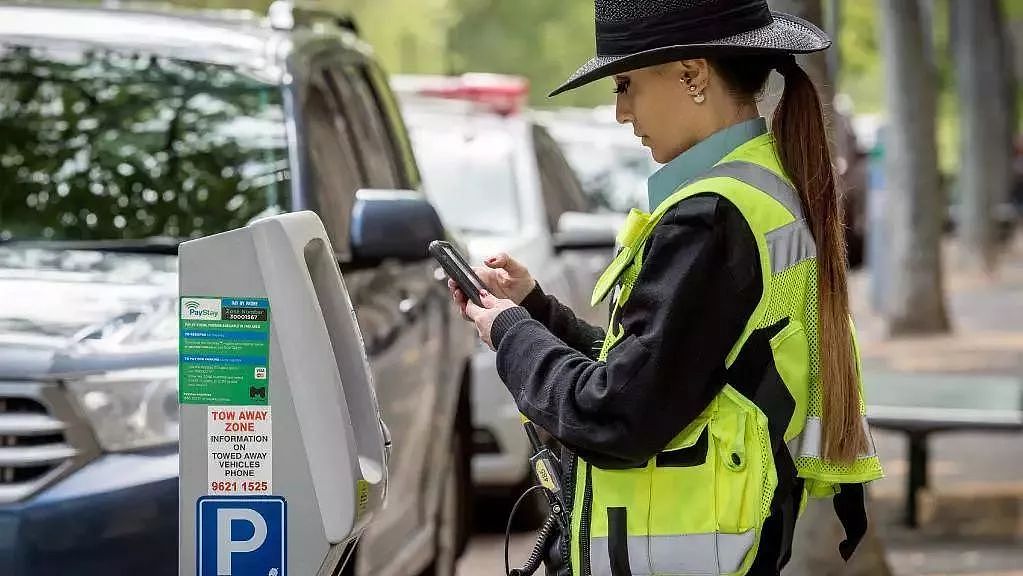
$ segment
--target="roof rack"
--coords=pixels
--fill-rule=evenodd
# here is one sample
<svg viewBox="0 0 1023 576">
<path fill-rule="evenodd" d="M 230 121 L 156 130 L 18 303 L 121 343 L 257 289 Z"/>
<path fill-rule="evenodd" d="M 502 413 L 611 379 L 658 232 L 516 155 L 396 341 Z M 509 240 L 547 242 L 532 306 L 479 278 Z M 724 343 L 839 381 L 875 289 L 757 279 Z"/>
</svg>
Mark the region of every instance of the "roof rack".
<svg viewBox="0 0 1023 576">
<path fill-rule="evenodd" d="M 318 23 L 324 23 L 347 30 L 358 35 L 359 31 L 353 16 L 349 13 L 341 12 L 324 7 L 306 6 L 298 6 L 290 0 L 276 0 L 269 5 L 267 16 L 271 26 L 277 29 L 291 30 L 297 27 L 308 27 Z"/>
</svg>

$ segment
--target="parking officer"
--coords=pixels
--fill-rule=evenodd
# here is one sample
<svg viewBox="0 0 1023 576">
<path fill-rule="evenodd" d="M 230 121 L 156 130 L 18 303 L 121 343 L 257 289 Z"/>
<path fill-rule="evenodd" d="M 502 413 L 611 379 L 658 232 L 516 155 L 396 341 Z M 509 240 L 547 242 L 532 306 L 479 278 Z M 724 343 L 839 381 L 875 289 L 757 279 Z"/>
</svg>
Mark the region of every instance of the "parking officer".
<svg viewBox="0 0 1023 576">
<path fill-rule="evenodd" d="M 566 463 L 565 502 L 571 511 L 570 534 L 563 535 L 560 573 L 578 575 L 715 574 L 778 574 L 790 555 L 793 526 L 806 496 L 832 497 L 847 535 L 839 550 L 847 560 L 867 528 L 862 485 L 883 475 L 864 420 L 858 356 L 848 305 L 843 224 L 818 92 L 792 54 L 826 50 L 831 40 L 815 26 L 791 15 L 771 12 L 765 0 L 595 0 L 597 56 L 582 66 L 553 95 L 611 76 L 615 84 L 618 122 L 629 124 L 663 167 L 649 179 L 650 214 L 632 211 L 618 238 L 621 249 L 595 286 L 594 304 L 614 293 L 610 324 L 606 331 L 586 324 L 541 290 L 525 268 L 502 253 L 477 270 L 490 290 L 479 308 L 451 285 L 454 299 L 497 353 L 497 368 L 522 413 L 572 451 Z M 769 130 L 755 103 L 773 69 L 784 77 L 785 89 Z"/>
</svg>

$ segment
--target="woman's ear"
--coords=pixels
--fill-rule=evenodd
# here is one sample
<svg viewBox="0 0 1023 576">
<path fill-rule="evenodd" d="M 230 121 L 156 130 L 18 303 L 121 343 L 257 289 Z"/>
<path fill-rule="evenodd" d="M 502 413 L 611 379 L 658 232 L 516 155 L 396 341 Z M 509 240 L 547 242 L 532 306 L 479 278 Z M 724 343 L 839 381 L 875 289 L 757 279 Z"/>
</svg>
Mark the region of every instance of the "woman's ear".
<svg viewBox="0 0 1023 576">
<path fill-rule="evenodd" d="M 697 59 L 689 59 L 680 61 L 681 67 L 681 77 L 680 79 L 686 90 L 691 95 L 700 94 L 704 92 L 709 84 L 710 76 L 709 62 L 706 59 L 701 58 Z"/>
</svg>

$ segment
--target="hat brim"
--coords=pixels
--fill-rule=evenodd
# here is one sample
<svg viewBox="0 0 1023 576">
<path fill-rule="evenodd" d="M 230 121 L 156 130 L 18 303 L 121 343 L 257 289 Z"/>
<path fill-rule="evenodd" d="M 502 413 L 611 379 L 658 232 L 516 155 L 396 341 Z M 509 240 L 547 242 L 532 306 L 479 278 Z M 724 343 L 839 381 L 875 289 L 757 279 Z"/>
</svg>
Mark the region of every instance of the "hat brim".
<svg viewBox="0 0 1023 576">
<path fill-rule="evenodd" d="M 612 75 L 672 61 L 715 54 L 800 54 L 816 52 L 829 48 L 832 42 L 820 28 L 801 18 L 786 13 L 772 12 L 773 22 L 769 25 L 708 43 L 676 45 L 663 47 L 627 55 L 599 55 L 589 60 L 548 96 L 551 97 Z"/>
</svg>

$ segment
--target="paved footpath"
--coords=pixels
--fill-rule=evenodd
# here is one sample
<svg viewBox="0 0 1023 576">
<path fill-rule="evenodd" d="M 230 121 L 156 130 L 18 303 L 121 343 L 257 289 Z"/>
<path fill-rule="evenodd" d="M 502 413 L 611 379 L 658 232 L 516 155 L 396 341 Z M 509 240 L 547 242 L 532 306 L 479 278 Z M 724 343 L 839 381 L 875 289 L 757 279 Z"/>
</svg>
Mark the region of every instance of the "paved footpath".
<svg viewBox="0 0 1023 576">
<path fill-rule="evenodd" d="M 896 576 L 954 574 L 969 574 L 977 576 L 1023 576 L 1023 433 L 962 433 L 934 434 L 929 443 L 931 453 L 930 486 L 922 499 L 923 527 L 915 532 L 902 527 L 899 521 L 905 496 L 907 462 L 904 436 L 875 430 L 875 440 L 888 476 L 871 487 L 875 510 L 888 551 L 888 558 Z M 882 320 L 867 308 L 868 277 L 859 273 L 851 281 L 852 304 L 857 321 L 866 371 L 962 375 L 965 382 L 974 377 L 995 376 L 1023 378 L 1023 235 L 1019 236 L 1004 256 L 995 275 L 971 274 L 946 270 L 945 279 L 948 314 L 954 331 L 944 336 L 886 339 Z M 947 249 L 945 262 L 949 264 L 956 255 Z"/>
</svg>

